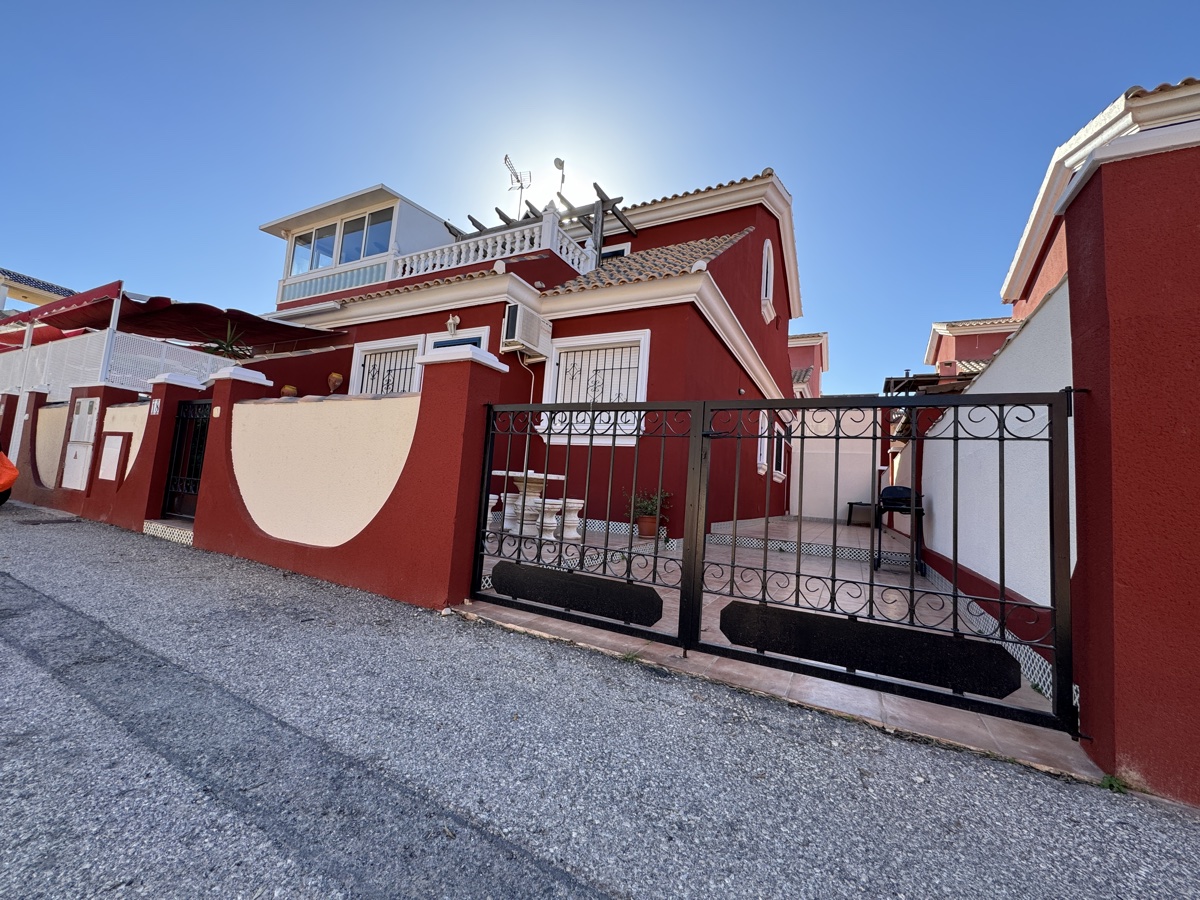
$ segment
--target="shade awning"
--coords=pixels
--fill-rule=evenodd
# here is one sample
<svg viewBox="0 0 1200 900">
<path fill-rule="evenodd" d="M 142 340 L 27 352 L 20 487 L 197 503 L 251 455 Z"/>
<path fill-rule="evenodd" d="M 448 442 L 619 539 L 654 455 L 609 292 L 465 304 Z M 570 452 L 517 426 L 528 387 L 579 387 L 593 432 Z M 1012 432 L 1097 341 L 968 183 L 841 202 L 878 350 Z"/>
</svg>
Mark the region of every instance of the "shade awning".
<svg viewBox="0 0 1200 900">
<path fill-rule="evenodd" d="M 222 309 L 203 303 L 177 302 L 165 297 L 139 297 L 120 291 L 119 296 L 118 330 L 149 337 L 200 344 L 208 342 L 233 340 L 256 349 L 328 339 L 345 333 L 266 319 L 251 313 L 235 309 Z M 99 295 L 75 304 L 64 304 L 47 311 L 30 311 L 32 320 L 60 329 L 103 329 L 109 326 L 116 297 Z"/>
</svg>

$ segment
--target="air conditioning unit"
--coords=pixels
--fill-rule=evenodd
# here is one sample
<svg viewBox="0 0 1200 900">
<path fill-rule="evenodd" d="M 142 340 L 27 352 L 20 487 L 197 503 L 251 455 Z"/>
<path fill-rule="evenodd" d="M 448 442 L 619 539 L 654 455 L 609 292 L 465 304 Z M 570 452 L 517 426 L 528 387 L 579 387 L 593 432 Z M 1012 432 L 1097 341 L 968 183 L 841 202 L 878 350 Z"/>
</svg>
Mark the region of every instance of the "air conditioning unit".
<svg viewBox="0 0 1200 900">
<path fill-rule="evenodd" d="M 500 348 L 501 353 L 518 351 L 541 360 L 547 359 L 551 352 L 551 323 L 523 305 L 517 304 L 509 304 L 506 309 L 501 337 Z"/>
</svg>

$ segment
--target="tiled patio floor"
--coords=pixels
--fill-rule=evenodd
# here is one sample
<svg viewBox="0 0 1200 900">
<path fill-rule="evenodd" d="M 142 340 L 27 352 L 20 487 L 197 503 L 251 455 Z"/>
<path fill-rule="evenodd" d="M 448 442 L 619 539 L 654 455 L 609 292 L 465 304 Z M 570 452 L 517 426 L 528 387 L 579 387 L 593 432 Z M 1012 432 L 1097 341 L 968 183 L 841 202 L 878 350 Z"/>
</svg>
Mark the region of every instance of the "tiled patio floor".
<svg viewBox="0 0 1200 900">
<path fill-rule="evenodd" d="M 830 608 L 830 582 L 837 584 L 837 611 L 905 624 L 911 595 L 915 623 L 947 629 L 947 598 L 926 578 L 894 560 L 909 552 L 909 538 L 885 529 L 882 549 L 898 554 L 876 570 L 869 559 L 874 529 L 829 522 L 776 519 L 738 522 L 736 543 L 731 522 L 714 525 L 704 548 L 704 596 L 700 631 L 703 642 L 729 645 L 718 624 L 721 610 L 735 599 L 768 600 L 809 608 Z M 1059 732 L 694 651 L 686 656 L 675 646 L 479 601 L 456 609 L 500 625 L 562 639 L 618 655 L 635 654 L 642 661 L 781 698 L 799 704 L 859 718 L 886 729 L 934 738 L 1092 781 L 1103 775 L 1074 741 Z M 632 538 L 627 534 L 605 534 L 603 528 L 586 535 L 587 546 L 581 551 L 578 544 L 527 542 L 520 555 L 530 563 L 539 558 L 550 565 L 575 569 L 582 554 L 587 572 L 654 584 L 663 602 L 663 616 L 650 630 L 674 636 L 678 624 L 682 542 Z M 1026 683 L 1004 702 L 1048 711 L 1049 701 Z M 833 547 L 851 553 L 858 548 L 861 560 L 833 554 Z M 484 573 L 489 574 L 497 558 L 485 556 Z M 508 537 L 506 556 L 515 557 L 515 543 Z"/>
<path fill-rule="evenodd" d="M 683 657 L 681 648 L 476 600 L 454 608 L 454 612 L 467 618 L 477 617 L 503 627 L 553 639 L 563 640 L 614 655 L 636 656 L 639 661 L 778 698 L 807 707 L 856 718 L 886 730 L 928 738 L 1013 760 L 1047 771 L 1097 783 L 1105 774 L 1090 760 L 1078 744 L 1063 733 L 934 704 L 693 651 Z"/>
</svg>

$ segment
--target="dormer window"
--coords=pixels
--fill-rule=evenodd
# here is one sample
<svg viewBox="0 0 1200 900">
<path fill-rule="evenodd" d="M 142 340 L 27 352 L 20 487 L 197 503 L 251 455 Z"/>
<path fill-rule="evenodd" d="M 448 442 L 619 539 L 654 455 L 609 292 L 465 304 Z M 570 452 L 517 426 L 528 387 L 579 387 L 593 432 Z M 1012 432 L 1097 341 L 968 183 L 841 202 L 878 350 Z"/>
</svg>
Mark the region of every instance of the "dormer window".
<svg viewBox="0 0 1200 900">
<path fill-rule="evenodd" d="M 289 276 L 295 276 L 334 265 L 335 258 L 339 266 L 387 252 L 390 246 L 393 214 L 393 207 L 356 216 L 294 236 Z"/>
</svg>

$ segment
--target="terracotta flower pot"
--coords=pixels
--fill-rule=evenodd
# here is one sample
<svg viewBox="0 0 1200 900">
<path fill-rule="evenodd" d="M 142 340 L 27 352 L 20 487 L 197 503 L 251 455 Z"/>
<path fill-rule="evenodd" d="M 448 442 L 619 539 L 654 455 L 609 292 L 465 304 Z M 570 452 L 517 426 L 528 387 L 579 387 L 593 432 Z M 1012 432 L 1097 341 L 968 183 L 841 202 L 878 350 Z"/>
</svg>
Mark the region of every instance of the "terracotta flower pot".
<svg viewBox="0 0 1200 900">
<path fill-rule="evenodd" d="M 636 519 L 638 535 L 641 537 L 654 538 L 657 534 L 657 518 L 652 515 L 648 516 L 638 516 Z"/>
</svg>

